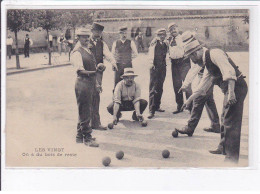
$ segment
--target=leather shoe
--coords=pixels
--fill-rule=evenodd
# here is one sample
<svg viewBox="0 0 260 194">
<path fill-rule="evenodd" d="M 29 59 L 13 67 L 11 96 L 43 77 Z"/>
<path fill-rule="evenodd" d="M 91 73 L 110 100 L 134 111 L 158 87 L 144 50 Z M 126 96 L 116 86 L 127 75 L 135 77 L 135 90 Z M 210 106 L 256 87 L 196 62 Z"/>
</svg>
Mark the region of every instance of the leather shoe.
<svg viewBox="0 0 260 194">
<path fill-rule="evenodd" d="M 160 112 L 164 112 L 166 111 L 160 108 L 159 108 L 155 111 Z"/>
<path fill-rule="evenodd" d="M 173 114 L 177 114 L 181 112 L 183 112 L 183 110 L 179 109 L 175 110 L 177 111 L 172 112 Z"/>
<path fill-rule="evenodd" d="M 177 132 L 179 132 L 181 134 L 187 134 L 190 138 L 193 134 L 194 132 L 195 131 L 190 129 L 186 126 L 181 129 L 179 129 L 175 128 Z"/>
<path fill-rule="evenodd" d="M 210 150 L 209 152 L 212 154 L 221 154 L 226 155 L 223 150 L 223 148 L 218 148 L 215 150 Z"/>
<path fill-rule="evenodd" d="M 220 130 L 217 130 L 210 127 L 211 128 L 204 128 L 203 130 L 207 132 L 218 133 L 220 133 Z"/>
<path fill-rule="evenodd" d="M 80 132 L 78 132 L 76 138 L 76 143 L 83 143 L 83 134 Z"/>
<path fill-rule="evenodd" d="M 92 127 L 92 129 L 97 130 L 103 130 L 101 131 L 107 130 L 107 127 L 100 125 L 97 127 Z"/>
<path fill-rule="evenodd" d="M 86 146 L 93 147 L 99 147 L 99 144 L 93 139 L 95 138 L 89 137 L 84 139 L 84 143 Z"/>
<path fill-rule="evenodd" d="M 154 117 L 154 113 L 150 113 L 148 117 L 146 118 L 150 119 Z"/>
</svg>

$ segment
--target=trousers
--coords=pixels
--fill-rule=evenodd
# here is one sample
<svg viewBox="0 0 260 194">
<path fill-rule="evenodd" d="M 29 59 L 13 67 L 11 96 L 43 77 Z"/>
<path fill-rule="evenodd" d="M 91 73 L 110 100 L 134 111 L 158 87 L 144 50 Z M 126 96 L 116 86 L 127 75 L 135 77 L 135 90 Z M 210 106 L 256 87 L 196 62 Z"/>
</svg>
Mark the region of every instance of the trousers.
<svg viewBox="0 0 260 194">
<path fill-rule="evenodd" d="M 100 93 L 95 89 L 93 94 L 92 115 L 91 124 L 92 128 L 96 128 L 100 126 L 101 124 L 99 111 L 100 101 Z M 97 74 L 97 81 L 100 85 L 101 86 L 102 86 L 102 82 L 103 72 L 99 72 L 99 75 Z M 99 79 L 98 77 L 99 76 Z"/>
<path fill-rule="evenodd" d="M 187 74 L 190 68 L 191 68 L 190 61 L 189 59 L 185 59 L 185 60 L 182 58 L 178 59 L 171 59 L 172 80 L 172 81 L 175 94 L 175 97 L 177 105 L 177 109 L 180 110 L 183 104 L 183 94 L 181 91 L 180 93 L 178 92 L 182 85 L 183 80 L 184 81 Z M 192 93 L 191 88 L 188 88 L 188 90 L 186 93 L 186 98 L 188 99 L 191 95 Z"/>
<path fill-rule="evenodd" d="M 188 128 L 194 131 L 196 128 L 199 122 L 203 111 L 204 105 L 205 105 L 207 112 L 208 115 L 211 122 L 211 128 L 216 129 L 214 130 L 219 130 L 220 127 L 219 118 L 215 102 L 213 96 L 213 90 L 214 86 L 212 84 L 212 86 L 209 90 L 205 96 L 200 96 L 193 100 L 193 105 L 190 118 L 188 122 Z"/>
<path fill-rule="evenodd" d="M 25 57 L 29 57 L 29 46 L 25 45 L 24 48 L 24 53 Z"/>
<path fill-rule="evenodd" d="M 238 162 L 239 158 L 240 147 L 240 143 L 241 131 L 242 121 L 244 102 L 246 95 L 247 95 L 248 87 L 243 77 L 241 77 L 236 81 L 235 88 L 235 93 L 237 102 L 234 105 L 230 106 L 227 105 L 228 99 L 228 91 L 225 92 L 224 95 L 223 109 L 221 117 L 221 140 L 219 144 L 219 147 L 223 147 L 223 149 L 226 154 L 226 160 L 228 160 L 234 162 Z"/>
<path fill-rule="evenodd" d="M 165 80 L 166 74 L 166 67 L 165 65 L 160 67 L 155 67 L 154 69 L 150 69 L 150 76 L 149 95 L 149 110 L 151 113 L 155 113 L 156 110 L 160 108 L 162 94 L 163 92 L 163 85 Z"/>
<path fill-rule="evenodd" d="M 78 109 L 78 120 L 77 131 L 82 133 L 85 135 L 91 134 L 92 130 L 90 126 L 90 122 L 92 117 L 92 110 L 93 94 L 95 87 L 95 76 L 91 76 L 93 77 L 85 78 L 81 77 L 77 77 L 75 85 L 75 91 Z"/>
<path fill-rule="evenodd" d="M 119 116 L 122 110 L 123 111 L 131 111 L 135 110 L 134 106 L 133 102 L 131 101 L 122 101 L 122 103 L 120 105 L 118 113 L 117 117 L 118 116 Z M 146 100 L 142 99 L 140 99 L 140 113 L 142 114 L 145 110 L 147 106 L 147 104 L 148 104 Z M 113 112 L 114 102 L 113 102 L 109 104 L 107 108 L 108 112 L 112 115 L 113 115 Z M 133 114 L 135 114 L 135 111 L 134 112 Z"/>
<path fill-rule="evenodd" d="M 124 69 L 127 68 L 132 68 L 132 63 L 125 64 L 117 63 L 118 71 L 115 71 L 114 84 L 115 82 L 114 87 L 115 88 L 117 84 L 117 83 L 121 81 L 122 79 L 121 77 L 124 73 Z"/>
<path fill-rule="evenodd" d="M 12 51 L 12 45 L 7 45 L 7 55 L 9 58 L 10 59 L 11 59 Z"/>
</svg>

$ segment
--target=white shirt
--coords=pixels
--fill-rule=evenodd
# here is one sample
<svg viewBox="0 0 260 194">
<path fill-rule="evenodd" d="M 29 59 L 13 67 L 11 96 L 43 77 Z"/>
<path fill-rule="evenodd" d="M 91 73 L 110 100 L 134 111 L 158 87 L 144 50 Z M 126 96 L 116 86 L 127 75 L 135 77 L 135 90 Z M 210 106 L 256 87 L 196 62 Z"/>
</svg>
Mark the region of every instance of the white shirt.
<svg viewBox="0 0 260 194">
<path fill-rule="evenodd" d="M 85 70 L 84 67 L 81 53 L 78 51 L 76 51 L 78 47 L 82 46 L 81 45 L 80 42 L 76 42 L 78 43 L 76 44 L 74 50 L 72 52 L 71 59 L 71 63 L 74 67 L 76 71 L 81 70 Z M 91 54 L 93 53 L 88 49 L 89 48 L 84 47 L 82 47 L 84 50 Z"/>
<path fill-rule="evenodd" d="M 13 43 L 13 39 L 11 38 L 7 38 L 6 43 L 7 45 L 11 45 L 11 47 Z"/>
<path fill-rule="evenodd" d="M 137 57 L 138 53 L 135 43 L 131 40 L 129 41 L 131 41 L 131 45 L 129 46 L 131 46 L 132 54 L 132 58 L 133 58 Z M 114 57 L 116 56 L 115 52 L 116 44 L 117 40 L 116 42 L 115 40 L 112 46 L 112 53 Z M 122 40 L 120 39 L 123 44 L 126 40 Z"/>
<path fill-rule="evenodd" d="M 176 36 L 175 41 L 176 41 L 176 45 L 172 46 L 171 45 L 174 40 L 173 38 L 170 42 L 169 40 L 169 48 L 170 58 L 173 59 L 178 59 L 183 57 L 184 55 L 184 46 L 181 35 L 177 35 L 179 36 Z"/>
<path fill-rule="evenodd" d="M 237 79 L 235 70 L 231 64 L 229 63 L 227 55 L 222 50 L 218 49 L 212 49 L 210 53 L 210 57 L 212 62 L 220 69 L 223 79 L 223 81 L 226 81 L 231 79 L 236 81 Z M 206 93 L 212 85 L 213 84 L 214 76 L 209 73 L 206 67 L 205 68 L 202 79 L 196 91 L 193 92 L 195 93 L 199 92 L 202 95 L 206 95 Z M 205 57 L 205 53 L 208 49 L 204 47 L 203 48 L 203 61 L 204 65 L 206 61 Z"/>
<path fill-rule="evenodd" d="M 49 36 L 49 41 L 53 41 L 53 37 L 50 33 Z"/>
<path fill-rule="evenodd" d="M 202 68 L 203 67 L 201 67 L 198 65 L 193 63 L 191 59 L 190 61 L 191 65 L 191 67 L 188 72 L 182 85 L 185 89 L 186 88 L 192 83 L 194 85 L 192 82 L 193 82 L 193 81 L 196 77 Z M 192 91 L 195 91 L 195 89 L 193 86 Z M 199 76 L 202 77 L 202 76 L 203 75 Z"/>
</svg>

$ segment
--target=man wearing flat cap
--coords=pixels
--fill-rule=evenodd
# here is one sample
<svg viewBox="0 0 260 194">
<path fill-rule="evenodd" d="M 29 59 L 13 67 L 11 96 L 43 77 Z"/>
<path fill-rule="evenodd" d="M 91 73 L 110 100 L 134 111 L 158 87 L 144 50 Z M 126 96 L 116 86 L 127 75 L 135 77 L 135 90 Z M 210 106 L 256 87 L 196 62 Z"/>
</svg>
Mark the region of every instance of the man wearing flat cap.
<svg viewBox="0 0 260 194">
<path fill-rule="evenodd" d="M 184 131 L 187 130 L 191 132 L 194 132 L 200 120 L 203 111 L 204 105 L 205 105 L 208 116 L 211 122 L 211 126 L 209 128 L 205 128 L 204 131 L 209 132 L 220 133 L 220 127 L 219 118 L 215 102 L 213 96 L 213 91 L 214 85 L 212 84 L 211 88 L 208 90 L 205 96 L 200 96 L 194 99 L 193 102 L 193 108 L 192 108 L 190 117 L 188 121 L 188 123 L 185 127 Z M 194 64 L 191 60 L 191 68 L 188 73 L 184 81 L 180 90 L 186 91 L 189 86 L 191 85 L 192 91 L 196 91 L 196 89 L 200 82 L 202 78 L 205 67 L 199 67 L 201 66 Z M 187 31 L 182 34 L 182 36 L 184 44 L 196 40 L 192 32 L 188 31 Z"/>
<path fill-rule="evenodd" d="M 163 92 L 163 85 L 165 80 L 166 74 L 166 55 L 168 51 L 168 46 L 166 42 L 165 43 L 166 33 L 166 29 L 162 28 L 156 31 L 156 37 L 151 43 L 149 49 L 149 54 L 148 52 L 150 67 L 150 75 L 149 96 L 149 114 L 148 118 L 150 119 L 154 117 L 155 111 L 161 112 L 165 112 L 160 107 L 162 94 Z"/>
<path fill-rule="evenodd" d="M 115 58 L 117 65 L 118 70 L 114 69 L 115 71 L 115 82 L 114 87 L 116 87 L 117 83 L 122 80 L 121 76 L 122 76 L 124 72 L 124 68 L 132 68 L 132 59 L 136 57 L 137 57 L 138 53 L 136 46 L 134 42 L 134 41 L 127 39 L 127 27 L 120 27 L 119 30 L 120 39 L 117 40 L 113 43 L 112 48 L 112 52 Z"/>
<path fill-rule="evenodd" d="M 188 59 L 184 59 L 184 45 L 181 36 L 179 32 L 179 29 L 177 24 L 173 22 L 168 25 L 168 30 L 170 33 L 170 37 L 168 38 L 169 50 L 169 51 L 171 62 L 172 78 L 173 86 L 175 94 L 175 98 L 177 105 L 177 110 L 176 110 L 172 113 L 175 114 L 182 112 L 181 108 L 183 104 L 183 93 L 179 91 L 186 76 L 190 68 L 190 60 Z M 186 92 L 186 97 L 188 98 L 191 94 L 191 88 L 189 88 Z M 191 107 L 189 107 L 189 110 L 191 110 Z"/>
<path fill-rule="evenodd" d="M 71 61 L 76 70 L 76 74 L 77 76 L 75 86 L 75 92 L 77 101 L 78 109 L 78 120 L 76 140 L 77 143 L 83 143 L 87 146 L 93 147 L 97 147 L 100 145 L 96 143 L 95 138 L 92 138 L 92 129 L 90 125 L 92 117 L 92 111 L 93 95 L 96 89 L 96 77 L 97 65 L 95 57 L 89 49 L 90 39 L 91 34 L 90 30 L 85 29 L 81 29 L 77 32 L 78 40 L 77 44 L 72 52 Z"/>
<path fill-rule="evenodd" d="M 91 29 L 92 35 L 90 39 L 90 41 L 89 48 L 94 55 L 96 60 L 97 68 L 98 71 L 97 76 L 97 85 L 96 89 L 98 89 L 94 91 L 93 103 L 93 107 L 92 118 L 91 123 L 92 129 L 101 130 L 106 130 L 107 128 L 101 125 L 99 110 L 100 100 L 100 92 L 102 92 L 102 82 L 103 70 L 104 72 L 106 67 L 105 67 L 103 63 L 105 58 L 109 63 L 111 63 L 114 68 L 117 69 L 117 66 L 113 56 L 109 49 L 107 45 L 102 39 L 102 33 L 104 29 L 104 26 L 98 23 L 94 22 Z"/>
<path fill-rule="evenodd" d="M 137 76 L 134 72 L 134 68 L 125 68 L 124 70 L 124 74 L 121 76 L 123 80 L 117 83 L 116 88 L 115 87 L 113 98 L 113 102 L 109 104 L 107 108 L 108 112 L 112 115 L 113 115 L 113 123 L 116 124 L 119 122 L 119 118 L 123 115 L 121 115 L 121 111 L 134 111 L 132 115 L 132 119 L 136 121 L 140 121 L 141 117 L 143 120 L 142 114 L 146 108 L 147 106 L 147 101 L 143 99 L 141 99 L 141 89 L 139 85 L 133 79 Z"/>
<path fill-rule="evenodd" d="M 185 54 L 184 56 L 189 58 L 196 64 L 202 67 L 205 67 L 202 79 L 196 91 L 189 98 L 183 106 L 183 108 L 187 107 L 191 102 L 199 96 L 206 96 L 208 91 L 212 86 L 213 83 L 219 86 L 224 94 L 223 109 L 221 121 L 221 140 L 217 149 L 209 152 L 215 154 L 226 154 L 225 161 L 228 161 L 237 163 L 239 159 L 240 143 L 241 129 L 243 113 L 243 107 L 248 88 L 246 83 L 244 77 L 235 64 L 229 57 L 225 52 L 219 49 L 208 49 L 204 47 L 196 40 L 195 40 L 188 43 L 185 47 Z M 179 132 L 190 135 L 193 132 L 186 129 L 180 129 Z"/>
</svg>

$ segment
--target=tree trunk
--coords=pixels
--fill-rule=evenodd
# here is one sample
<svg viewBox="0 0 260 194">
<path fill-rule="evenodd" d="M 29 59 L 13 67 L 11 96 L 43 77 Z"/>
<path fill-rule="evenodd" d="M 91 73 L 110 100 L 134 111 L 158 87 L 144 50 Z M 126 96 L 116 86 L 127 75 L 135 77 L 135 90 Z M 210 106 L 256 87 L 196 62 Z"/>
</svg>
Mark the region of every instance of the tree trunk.
<svg viewBox="0 0 260 194">
<path fill-rule="evenodd" d="M 47 38 L 48 42 L 47 40 L 48 44 L 47 45 L 49 57 L 49 65 L 51 65 L 51 52 L 49 38 L 49 32 L 47 28 L 46 32 L 47 30 Z"/>
<path fill-rule="evenodd" d="M 15 33 L 15 37 L 16 47 L 15 51 L 16 57 L 16 68 L 19 69 L 20 69 L 19 53 L 18 44 L 17 31 L 13 32 Z"/>
<path fill-rule="evenodd" d="M 73 44 L 75 41 L 75 36 L 76 38 L 75 30 L 76 32 L 76 27 L 73 27 Z"/>
</svg>

